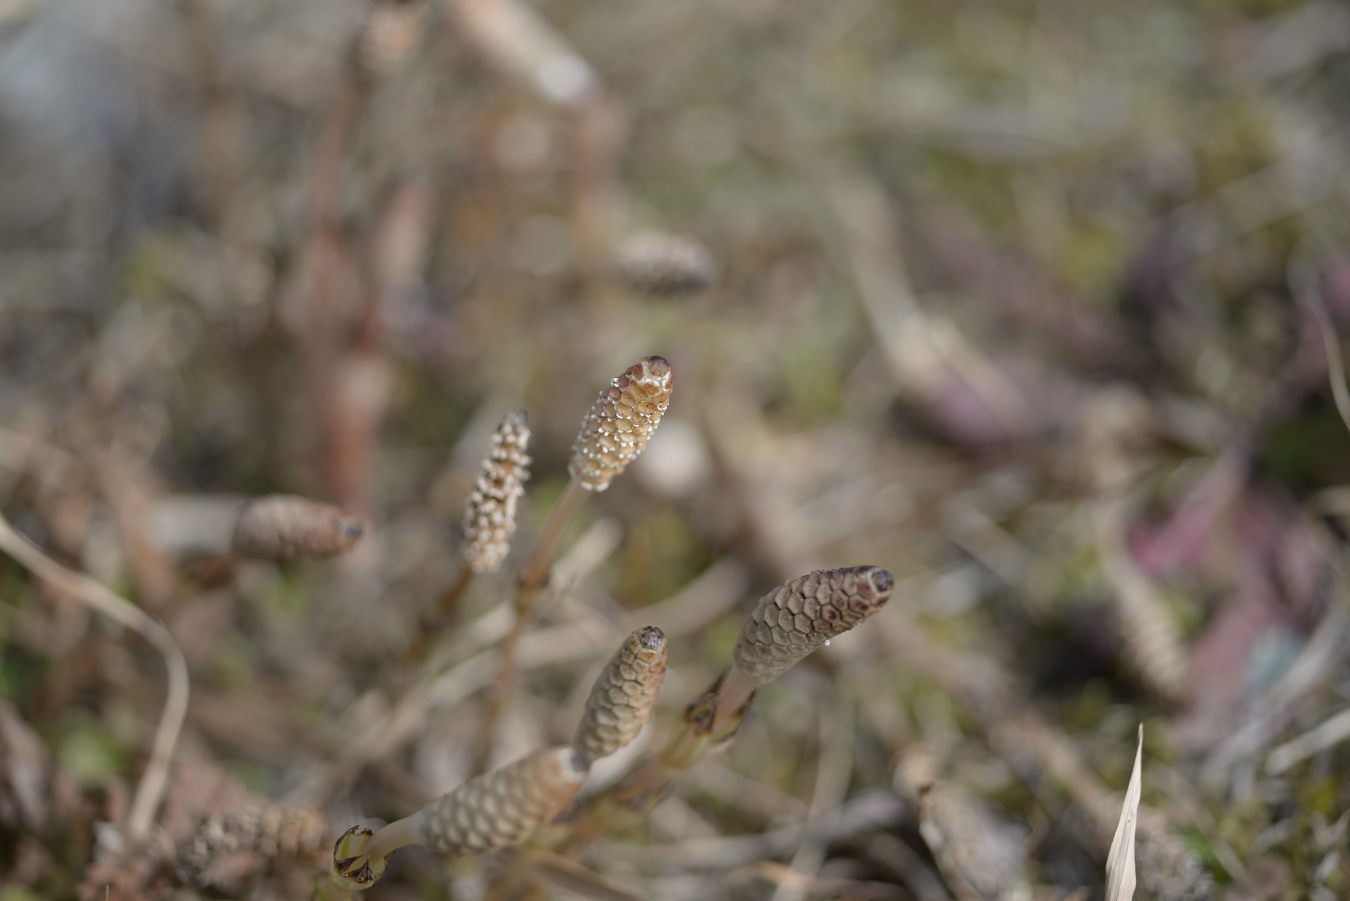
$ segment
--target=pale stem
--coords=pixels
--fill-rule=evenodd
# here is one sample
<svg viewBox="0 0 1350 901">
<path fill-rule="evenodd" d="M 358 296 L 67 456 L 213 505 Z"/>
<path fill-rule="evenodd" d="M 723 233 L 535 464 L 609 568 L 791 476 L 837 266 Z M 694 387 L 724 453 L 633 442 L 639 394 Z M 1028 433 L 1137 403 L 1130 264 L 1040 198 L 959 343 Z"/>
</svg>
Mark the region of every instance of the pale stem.
<svg viewBox="0 0 1350 901">
<path fill-rule="evenodd" d="M 386 857 L 394 851 L 405 846 L 422 843 L 421 821 L 422 811 L 392 822 L 376 831 L 362 852 L 371 859 Z"/>
<path fill-rule="evenodd" d="M 533 553 L 523 569 L 519 585 L 524 589 L 538 589 L 547 583 L 549 572 L 557 546 L 568 524 L 589 492 L 575 479 L 570 479 L 566 488 L 556 503 L 544 525 Z"/>
<path fill-rule="evenodd" d="M 718 695 L 711 733 L 714 737 L 721 735 L 737 719 L 738 715 L 749 702 L 757 687 L 757 683 L 737 666 L 733 664 L 723 680 Z"/>
<path fill-rule="evenodd" d="M 405 653 L 405 661 L 414 662 L 422 659 L 441 631 L 451 623 L 460 601 L 475 577 L 475 572 L 462 560 L 453 580 L 442 593 L 433 609 L 424 614 L 419 620 L 417 632 Z"/>
<path fill-rule="evenodd" d="M 554 554 L 566 527 L 589 492 L 572 478 L 547 518 L 533 553 L 517 584 L 515 598 L 515 617 L 511 630 L 502 641 L 499 651 L 500 662 L 494 690 L 489 694 L 488 703 L 479 732 L 479 743 L 474 756 L 474 774 L 480 774 L 486 771 L 491 752 L 496 725 L 510 692 L 514 676 L 515 652 L 520 638 L 532 619 L 539 596 L 548 582 Z"/>
</svg>

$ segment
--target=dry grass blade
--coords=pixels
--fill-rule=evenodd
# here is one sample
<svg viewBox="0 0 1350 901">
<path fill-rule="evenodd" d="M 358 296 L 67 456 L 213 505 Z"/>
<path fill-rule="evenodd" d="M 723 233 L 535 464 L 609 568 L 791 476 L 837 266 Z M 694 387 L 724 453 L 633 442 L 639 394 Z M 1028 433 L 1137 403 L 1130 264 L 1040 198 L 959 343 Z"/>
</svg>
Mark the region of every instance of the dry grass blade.
<svg viewBox="0 0 1350 901">
<path fill-rule="evenodd" d="M 187 711 L 189 692 L 189 674 L 181 650 L 165 627 L 138 608 L 91 578 L 62 566 L 17 532 L 0 513 L 0 549 L 38 577 L 75 597 L 91 608 L 139 634 L 164 656 L 167 675 L 166 699 L 152 743 L 150 758 L 135 792 L 127 821 L 127 837 L 133 844 L 145 837 L 150 830 L 166 788 L 170 764 Z"/>
<path fill-rule="evenodd" d="M 1143 728 L 1140 724 L 1135 761 L 1122 808 L 1120 820 L 1108 855 L 1107 866 L 1107 886 L 1106 901 L 1129 901 L 1133 898 L 1136 886 L 1135 857 L 1135 834 L 1141 795 L 1141 783 Z"/>
<path fill-rule="evenodd" d="M 1267 759 L 1266 766 L 1268 772 L 1277 775 L 1285 772 L 1299 763 L 1340 743 L 1350 739 L 1350 708 L 1331 717 L 1312 729 L 1273 749 Z"/>
</svg>

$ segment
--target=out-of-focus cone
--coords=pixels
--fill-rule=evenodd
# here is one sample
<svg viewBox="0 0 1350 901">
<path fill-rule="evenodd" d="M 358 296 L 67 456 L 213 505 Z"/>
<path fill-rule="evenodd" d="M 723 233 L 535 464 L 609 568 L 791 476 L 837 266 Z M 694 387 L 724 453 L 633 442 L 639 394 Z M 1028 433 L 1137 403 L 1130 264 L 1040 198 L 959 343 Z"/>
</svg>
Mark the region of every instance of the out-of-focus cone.
<svg viewBox="0 0 1350 901">
<path fill-rule="evenodd" d="M 718 268 L 711 254 L 703 244 L 687 236 L 659 233 L 643 233 L 628 238 L 619 245 L 615 255 L 615 265 L 622 278 L 637 291 L 654 297 L 669 298 L 698 294 L 710 288 L 718 278 Z"/>
<path fill-rule="evenodd" d="M 240 510 L 232 538 L 232 550 L 240 557 L 281 562 L 299 559 L 315 559 L 331 557 L 349 550 L 364 533 L 365 527 L 359 518 L 348 515 L 336 507 L 291 495 L 270 495 L 250 501 Z"/>
<path fill-rule="evenodd" d="M 523 411 L 515 411 L 505 415 L 494 433 L 492 447 L 480 470 L 475 486 L 466 506 L 463 525 L 464 537 L 463 557 L 467 566 L 476 574 L 497 572 L 508 553 L 517 523 L 517 507 L 529 475 L 530 458 L 526 452 L 531 434 Z"/>
</svg>

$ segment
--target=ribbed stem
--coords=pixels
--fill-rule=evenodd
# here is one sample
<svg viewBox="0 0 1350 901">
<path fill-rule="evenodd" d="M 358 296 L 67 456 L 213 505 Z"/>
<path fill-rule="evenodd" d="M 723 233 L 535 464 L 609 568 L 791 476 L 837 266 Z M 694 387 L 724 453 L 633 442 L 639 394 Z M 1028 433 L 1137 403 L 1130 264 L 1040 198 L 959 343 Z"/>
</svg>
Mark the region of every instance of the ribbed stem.
<svg viewBox="0 0 1350 901">
<path fill-rule="evenodd" d="M 520 582 L 521 589 L 538 589 L 546 585 L 554 556 L 565 529 L 583 502 L 588 493 L 576 479 L 570 479 L 563 493 L 559 498 L 545 523 L 533 553 L 522 571 Z M 518 592 L 517 608 L 519 612 L 520 606 Z"/>
<path fill-rule="evenodd" d="M 499 647 L 499 667 L 493 689 L 489 692 L 474 757 L 473 773 L 477 775 L 486 771 L 491 755 L 497 723 L 513 688 L 516 648 L 522 635 L 533 619 L 539 599 L 548 583 L 553 558 L 565 529 L 588 493 L 575 479 L 571 479 L 546 521 L 535 549 L 518 582 L 515 595 L 515 618 L 511 629 Z"/>
<path fill-rule="evenodd" d="M 717 705 L 714 711 L 711 734 L 721 734 L 729 728 L 734 720 L 737 722 L 752 698 L 757 685 L 754 679 L 733 664 L 723 681 L 719 692 Z"/>
<path fill-rule="evenodd" d="M 423 614 L 419 621 L 418 630 L 405 652 L 405 661 L 412 663 L 422 660 L 437 638 L 454 620 L 460 602 L 469 587 L 473 582 L 475 574 L 469 566 L 462 561 L 455 576 L 442 593 L 433 609 Z"/>
<path fill-rule="evenodd" d="M 421 831 L 421 811 L 414 814 L 392 822 L 376 831 L 364 849 L 366 855 L 373 858 L 387 856 L 397 849 L 422 842 Z"/>
</svg>

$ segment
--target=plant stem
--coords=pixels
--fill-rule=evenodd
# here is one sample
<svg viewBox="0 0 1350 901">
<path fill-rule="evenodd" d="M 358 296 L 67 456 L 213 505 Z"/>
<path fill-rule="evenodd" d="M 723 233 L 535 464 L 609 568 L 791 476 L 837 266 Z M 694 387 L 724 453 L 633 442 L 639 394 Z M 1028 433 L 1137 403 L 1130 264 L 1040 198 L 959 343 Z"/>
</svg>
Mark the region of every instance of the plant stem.
<svg viewBox="0 0 1350 901">
<path fill-rule="evenodd" d="M 711 735 L 721 735 L 732 726 L 733 721 L 738 723 L 753 695 L 758 684 L 733 663 L 719 688 L 717 705 L 712 718 Z"/>
<path fill-rule="evenodd" d="M 423 614 L 419 621 L 417 634 L 413 638 L 405 652 L 405 662 L 414 663 L 423 659 L 435 640 L 454 620 L 458 605 L 475 578 L 475 574 L 469 566 L 462 561 L 455 576 L 442 593 L 433 609 Z"/>
<path fill-rule="evenodd" d="M 383 857 L 404 846 L 423 843 L 420 831 L 420 816 L 416 814 L 392 822 L 377 830 L 364 849 L 364 853 L 371 857 Z"/>
<path fill-rule="evenodd" d="M 534 551 L 522 571 L 519 583 L 521 589 L 537 590 L 547 584 L 549 573 L 558 544 L 566 527 L 588 493 L 575 479 L 571 479 L 555 505 L 544 525 Z"/>
<path fill-rule="evenodd" d="M 515 591 L 515 617 L 511 630 L 504 638 L 499 649 L 499 669 L 493 688 L 489 693 L 487 706 L 479 732 L 479 743 L 474 756 L 473 775 L 486 772 L 492 749 L 497 722 L 509 696 L 514 678 L 514 657 L 519 640 L 533 618 L 540 598 L 548 584 L 553 557 L 566 527 L 588 493 L 576 480 L 572 478 L 558 500 L 545 523 L 534 551 L 523 570 Z"/>
<path fill-rule="evenodd" d="M 322 227 L 331 224 L 335 217 L 339 181 L 342 167 L 346 163 L 353 134 L 369 95 L 367 86 L 359 78 L 349 77 L 344 84 L 337 102 L 325 122 L 315 153 L 316 161 L 311 187 L 311 227 Z"/>
</svg>

